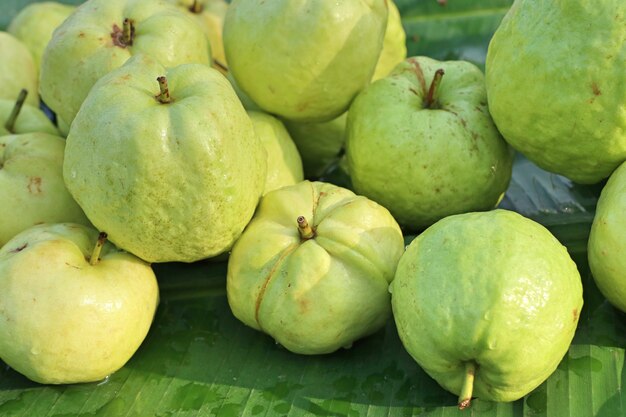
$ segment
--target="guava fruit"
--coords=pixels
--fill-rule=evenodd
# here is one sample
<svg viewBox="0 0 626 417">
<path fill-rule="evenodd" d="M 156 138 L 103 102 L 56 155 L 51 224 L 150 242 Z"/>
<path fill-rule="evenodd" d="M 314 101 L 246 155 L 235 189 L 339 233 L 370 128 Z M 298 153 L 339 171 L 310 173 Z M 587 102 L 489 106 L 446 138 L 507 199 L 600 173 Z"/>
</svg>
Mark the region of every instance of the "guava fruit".
<svg viewBox="0 0 626 417">
<path fill-rule="evenodd" d="M 355 191 L 384 205 L 407 230 L 419 230 L 448 215 L 490 209 L 496 206 L 508 186 L 512 171 L 513 154 L 510 148 L 499 134 L 491 119 L 487 105 L 483 74 L 472 63 L 461 61 L 438 61 L 425 57 L 412 57 L 399 64 L 390 75 L 371 84 L 359 94 L 351 106 L 348 114 L 346 148 L 347 164 Z"/>
<path fill-rule="evenodd" d="M 304 179 L 303 175 L 302 162 L 296 146 L 290 136 L 283 123 L 275 117 L 268 114 L 256 111 L 247 111 L 256 135 L 265 148 L 267 155 L 267 174 L 263 194 L 283 186 L 296 184 Z"/>
<path fill-rule="evenodd" d="M 336 117 L 345 111 L 354 97 L 371 80 L 382 46 L 388 13 L 386 0 L 346 0 L 341 2 L 313 0 L 274 0 L 270 2 L 261 2 L 254 0 L 235 0 L 229 6 L 224 23 L 224 47 L 229 67 L 242 90 L 265 111 L 289 119 L 305 121 L 326 121 Z"/>
<path fill-rule="evenodd" d="M 0 89 L 0 99 L 16 100 L 21 90 L 25 89 L 30 92 L 26 100 L 30 104 L 34 106 L 39 106 L 39 99 L 37 93 L 38 86 L 37 71 L 34 60 L 26 46 L 19 40 L 9 33 L 0 31 L 0 65 L 0 85 L 2 85 L 2 89 Z"/>
<path fill-rule="evenodd" d="M 563 246 L 543 226 L 514 212 L 503 210 L 450 215 L 429 227 L 411 243 L 400 260 L 391 286 L 393 313 L 402 343 L 419 365 L 446 390 L 459 395 L 459 407 L 467 407 L 472 397 L 493 401 L 513 401 L 526 395 L 550 376 L 566 353 L 573 337 L 583 303 L 581 279 L 576 266 Z"/>
<path fill-rule="evenodd" d="M 386 76 L 400 63 L 405 59 L 407 54 L 406 41 L 406 35 L 402 23 L 400 13 L 396 5 L 392 0 L 388 0 L 387 4 L 389 8 L 388 17 L 381 53 L 378 60 L 372 80 L 376 80 Z"/>
<path fill-rule="evenodd" d="M 588 243 L 588 259 L 593 277 L 602 294 L 607 298 L 609 302 L 620 310 L 626 313 L 626 162 L 620 165 L 611 175 L 602 191 L 596 207 L 596 212 L 592 225 Z"/>
<path fill-rule="evenodd" d="M 121 368 L 131 357 L 143 341 L 151 325 L 159 299 L 156 277 L 150 265 L 106 242 L 106 236 L 89 227 L 77 224 L 65 223 L 34 226 L 16 236 L 0 249 L 0 358 L 7 364 L 33 381 L 48 384 L 63 384 L 99 381 Z"/>
<path fill-rule="evenodd" d="M 265 183 L 267 158 L 265 150 L 255 135 L 251 121 L 226 78 L 216 70 L 201 64 L 187 64 L 167 69 L 150 56 L 137 54 L 123 66 L 105 76 L 94 85 L 71 126 L 65 150 L 64 177 L 69 190 L 91 221 L 98 229 L 106 232 L 113 243 L 149 262 L 181 261 L 191 262 L 217 255 L 229 249 L 252 217 Z"/>
<path fill-rule="evenodd" d="M 228 65 L 225 57 L 222 36 L 224 18 L 229 4 L 224 0 L 168 0 L 171 2 L 178 5 L 180 9 L 184 10 L 189 13 L 199 25 L 209 40 L 210 48 L 212 59 L 218 61 L 218 67 Z"/>
<path fill-rule="evenodd" d="M 304 181 L 268 193 L 262 198 L 254 217 L 234 246 L 229 259 L 227 277 L 227 296 L 232 313 L 246 325 L 269 334 L 279 343 L 292 352 L 304 354 L 319 354 L 332 352 L 380 329 L 390 316 L 391 310 L 388 286 L 404 248 L 403 238 L 398 225 L 385 208 L 346 189 L 328 183 Z"/>
<path fill-rule="evenodd" d="M 36 224 L 70 222 L 90 225 L 84 213 L 68 192 L 63 179 L 63 161 L 65 142 L 64 138 L 46 133 L 36 132 L 14 135 L 0 136 L 0 208 L 0 247 L 20 232 Z"/>
<path fill-rule="evenodd" d="M 486 82 L 490 111 L 498 128 L 506 140 L 529 159 L 546 170 L 560 174 L 580 183 L 595 183 L 608 176 L 626 157 L 626 47 L 626 2 L 619 0 L 598 2 L 587 0 L 566 0 L 548 1 L 516 0 L 502 21 L 490 42 L 486 62 Z"/>
<path fill-rule="evenodd" d="M 319 178 L 338 157 L 344 145 L 346 128 L 347 112 L 336 118 L 326 122 L 311 123 L 295 122 L 286 120 L 285 125 L 298 149 L 302 159 L 305 178 Z"/>
<path fill-rule="evenodd" d="M 193 19 L 182 12 L 174 5 L 162 0 L 89 0 L 83 4 L 56 29 L 44 52 L 40 76 L 40 93 L 43 100 L 65 123 L 71 124 L 83 101 L 94 84 L 99 78 L 120 66 L 135 54 L 149 54 L 167 68 L 186 63 L 210 64 L 210 49 L 207 38 Z"/>
<path fill-rule="evenodd" d="M 36 70 L 38 76 L 42 56 L 45 49 L 52 36 L 53 31 L 75 10 L 76 6 L 59 3 L 54 1 L 45 1 L 30 4 L 23 8 L 11 21 L 6 31 L 10 33 L 22 42 L 30 52 L 33 58 Z M 36 90 L 32 91 L 36 96 Z"/>
</svg>

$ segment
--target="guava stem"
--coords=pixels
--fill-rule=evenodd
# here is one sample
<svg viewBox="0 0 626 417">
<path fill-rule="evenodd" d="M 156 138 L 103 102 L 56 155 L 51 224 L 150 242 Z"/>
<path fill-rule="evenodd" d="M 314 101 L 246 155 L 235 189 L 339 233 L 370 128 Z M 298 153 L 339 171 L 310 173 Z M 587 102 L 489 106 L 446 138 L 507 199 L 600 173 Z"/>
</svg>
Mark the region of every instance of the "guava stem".
<svg viewBox="0 0 626 417">
<path fill-rule="evenodd" d="M 170 102 L 171 98 L 169 92 L 168 84 L 167 79 L 165 76 L 158 76 L 157 80 L 159 84 L 160 92 L 156 97 L 159 102 L 165 104 Z"/>
<path fill-rule="evenodd" d="M 26 89 L 21 89 L 17 99 L 11 113 L 6 121 L 4 125 L 5 129 L 12 134 L 16 132 L 14 130 L 15 126 L 16 120 L 25 102 L 28 92 Z"/>
<path fill-rule="evenodd" d="M 459 397 L 458 404 L 459 409 L 462 410 L 470 406 L 472 396 L 474 380 L 475 375 L 476 371 L 476 365 L 474 361 L 470 361 L 465 363 L 465 376 L 464 380 Z"/>
<path fill-rule="evenodd" d="M 307 240 L 312 238 L 315 236 L 315 232 L 311 226 L 309 224 L 307 220 L 304 216 L 299 216 L 297 219 L 298 226 L 300 234 L 302 239 Z"/>
<path fill-rule="evenodd" d="M 438 89 L 445 71 L 442 69 L 438 69 L 435 73 L 425 100 L 425 104 L 424 104 L 426 108 L 431 108 L 435 102 L 435 96 L 437 89 Z"/>
<path fill-rule="evenodd" d="M 94 266 L 98 263 L 100 254 L 103 247 L 106 241 L 107 237 L 107 233 L 103 232 L 100 232 L 99 236 L 89 261 L 90 265 Z"/>
<path fill-rule="evenodd" d="M 123 22 L 123 28 L 122 41 L 125 46 L 131 46 L 133 45 L 135 30 L 134 23 L 133 19 L 125 18 Z"/>
<path fill-rule="evenodd" d="M 201 13 L 203 9 L 203 5 L 197 0 L 194 0 L 191 6 L 189 7 L 189 11 L 193 13 L 197 14 Z"/>
</svg>

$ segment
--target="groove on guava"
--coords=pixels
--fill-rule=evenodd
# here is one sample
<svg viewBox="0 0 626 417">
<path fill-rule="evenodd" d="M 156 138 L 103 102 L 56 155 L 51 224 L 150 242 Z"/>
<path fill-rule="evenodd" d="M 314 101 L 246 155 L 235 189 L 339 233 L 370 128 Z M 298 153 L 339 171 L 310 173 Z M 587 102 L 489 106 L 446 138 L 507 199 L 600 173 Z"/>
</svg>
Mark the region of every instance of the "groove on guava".
<svg viewBox="0 0 626 417">
<path fill-rule="evenodd" d="M 260 330 L 264 331 L 259 319 L 259 315 L 260 307 L 264 297 L 267 286 L 274 276 L 277 269 L 282 265 L 286 258 L 288 256 L 296 250 L 300 246 L 301 242 L 296 242 L 285 248 L 268 273 L 264 279 L 262 287 L 256 300 L 255 309 L 255 320 Z"/>
</svg>

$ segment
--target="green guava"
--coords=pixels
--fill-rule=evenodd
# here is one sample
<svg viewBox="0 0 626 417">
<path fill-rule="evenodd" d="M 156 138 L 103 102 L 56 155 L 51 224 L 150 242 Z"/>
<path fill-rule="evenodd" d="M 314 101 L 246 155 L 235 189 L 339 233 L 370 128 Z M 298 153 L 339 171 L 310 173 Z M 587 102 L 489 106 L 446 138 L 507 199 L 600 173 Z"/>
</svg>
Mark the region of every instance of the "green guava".
<svg viewBox="0 0 626 417">
<path fill-rule="evenodd" d="M 592 225 L 588 243 L 588 255 L 589 263 L 595 282 L 602 293 L 609 301 L 613 305 L 625 313 L 626 311 L 626 167 L 626 162 L 623 163 L 613 172 L 603 190 L 597 204 L 595 216 Z"/>
<path fill-rule="evenodd" d="M 409 230 L 419 230 L 448 215 L 490 209 L 496 206 L 508 186 L 512 171 L 513 154 L 510 148 L 499 134 L 489 114 L 483 76 L 480 70 L 470 62 L 458 61 L 441 62 L 425 57 L 412 57 L 399 64 L 390 75 L 371 84 L 358 95 L 349 110 L 347 126 L 346 153 L 348 168 L 355 191 L 370 198 L 387 207 L 402 226 Z"/>
<path fill-rule="evenodd" d="M 37 68 L 31 54 L 26 46 L 19 40 L 9 33 L 0 31 L 0 74 L 0 99 L 16 100 L 21 90 L 25 89 L 30 92 L 26 100 L 28 104 L 35 106 L 39 106 L 39 99 L 37 93 L 38 89 Z"/>
<path fill-rule="evenodd" d="M 387 4 L 389 8 L 388 19 L 381 52 L 375 70 L 372 80 L 376 80 L 386 76 L 400 63 L 406 58 L 407 51 L 406 44 L 406 35 L 402 23 L 400 13 L 396 5 L 392 0 L 388 0 Z"/>
<path fill-rule="evenodd" d="M 90 225 L 85 215 L 68 191 L 63 180 L 63 165 L 65 142 L 64 138 L 46 133 L 36 132 L 14 135 L 0 135 L 0 207 L 0 241 L 0 247 L 16 235 L 31 226 L 42 223 L 52 223 L 71 222 Z"/>
<path fill-rule="evenodd" d="M 304 179 L 303 174 L 302 162 L 297 148 L 290 136 L 283 123 L 278 119 L 268 114 L 256 111 L 247 111 L 252 122 L 256 136 L 262 142 L 267 154 L 267 174 L 263 194 L 283 186 L 296 184 Z"/>
<path fill-rule="evenodd" d="M 542 168 L 565 176 L 579 183 L 595 183 L 608 176 L 626 157 L 626 44 L 626 3 L 622 0 L 610 0 L 599 2 L 588 0 L 560 0 L 550 1 L 516 0 L 502 21 L 490 42 L 486 62 L 486 81 L 490 111 L 499 130 L 510 144 Z"/>
<path fill-rule="evenodd" d="M 30 4 L 23 8 L 11 21 L 7 29 L 7 31 L 21 41 L 27 48 L 30 52 L 33 58 L 36 70 L 38 75 L 43 53 L 52 36 L 53 31 L 77 8 L 75 6 L 60 3 L 53 1 L 44 1 Z M 31 91 L 36 95 L 36 90 Z"/>
<path fill-rule="evenodd" d="M 328 183 L 303 181 L 268 193 L 262 199 L 254 217 L 232 250 L 228 265 L 227 282 L 228 301 L 234 315 L 246 325 L 269 334 L 279 343 L 292 352 L 304 354 L 319 354 L 332 352 L 380 329 L 390 317 L 391 309 L 388 288 L 404 248 L 404 241 L 398 225 L 385 208 L 348 190 Z"/>
<path fill-rule="evenodd" d="M 563 246 L 543 226 L 516 213 L 504 210 L 487 211 L 449 216 L 432 225 L 411 243 L 400 260 L 391 287 L 394 318 L 403 345 L 420 366 L 445 389 L 459 396 L 459 407 L 466 408 L 472 397 L 492 401 L 513 401 L 526 395 L 550 376 L 566 353 L 573 337 L 583 303 L 581 279 L 576 266 Z"/>
<path fill-rule="evenodd" d="M 71 124 L 83 101 L 96 81 L 112 70 L 119 67 L 135 54 L 149 54 L 167 68 L 186 63 L 210 64 L 210 49 L 207 38 L 193 19 L 182 12 L 173 4 L 157 0 L 91 0 L 83 4 L 56 29 L 44 52 L 40 77 L 40 93 L 43 100 L 65 123 Z"/>
<path fill-rule="evenodd" d="M 46 384 L 63 384 L 100 381 L 123 366 L 137 350 L 148 332 L 159 300 L 159 294 L 156 277 L 150 265 L 106 242 L 104 236 L 92 228 L 77 224 L 64 223 L 34 226 L 16 236 L 0 249 L 0 358 L 14 369 L 34 381 Z"/>
<path fill-rule="evenodd" d="M 388 13 L 386 0 L 346 0 L 341 2 L 312 0 L 274 0 L 270 2 L 260 2 L 256 0 L 234 0 L 229 7 L 224 23 L 224 47 L 229 67 L 242 90 L 265 111 L 289 119 L 305 121 L 325 121 L 336 117 L 345 111 L 356 94 L 367 85 L 372 76 L 381 51 Z"/>
<path fill-rule="evenodd" d="M 64 176 L 68 189 L 96 227 L 106 232 L 113 243 L 149 262 L 183 261 L 191 262 L 217 255 L 229 249 L 241 233 L 253 214 L 265 184 L 267 156 L 263 146 L 255 135 L 251 121 L 226 78 L 216 70 L 201 64 L 187 64 L 167 69 L 147 55 L 136 55 L 123 66 L 102 78 L 92 89 L 70 127 L 65 153 Z"/>
</svg>

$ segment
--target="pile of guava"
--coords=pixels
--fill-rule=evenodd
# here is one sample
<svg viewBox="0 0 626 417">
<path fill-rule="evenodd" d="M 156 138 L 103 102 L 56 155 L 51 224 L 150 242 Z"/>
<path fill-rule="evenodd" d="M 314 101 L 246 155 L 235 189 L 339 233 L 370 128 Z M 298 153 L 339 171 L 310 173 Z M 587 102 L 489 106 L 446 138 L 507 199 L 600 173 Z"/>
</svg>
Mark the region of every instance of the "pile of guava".
<svg viewBox="0 0 626 417">
<path fill-rule="evenodd" d="M 484 71 L 470 61 L 440 61 L 427 56 L 408 56 L 400 11 L 391 0 L 231 0 L 88 0 L 76 7 L 51 2 L 35 3 L 21 10 L 0 38 L 0 308 L 0 360 L 32 380 L 46 385 L 99 381 L 124 366 L 149 332 L 159 301 L 158 281 L 151 264 L 169 262 L 227 261 L 226 296 L 233 315 L 245 325 L 260 331 L 294 354 L 319 355 L 350 347 L 394 320 L 402 344 L 419 365 L 445 389 L 459 395 L 459 408 L 469 408 L 472 398 L 511 402 L 527 395 L 551 375 L 569 349 L 584 304 L 580 272 L 563 245 L 542 224 L 498 206 L 511 182 L 516 151 L 542 168 L 576 182 L 592 184 L 608 179 L 600 197 L 588 244 L 589 263 L 598 288 L 615 307 L 626 312 L 626 5 L 622 0 L 515 1 L 491 39 Z M 324 179 L 330 171 L 340 170 L 348 180 L 337 184 Z"/>
</svg>

